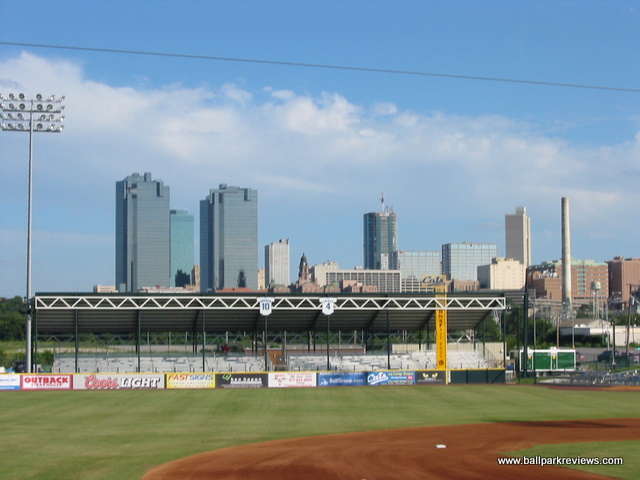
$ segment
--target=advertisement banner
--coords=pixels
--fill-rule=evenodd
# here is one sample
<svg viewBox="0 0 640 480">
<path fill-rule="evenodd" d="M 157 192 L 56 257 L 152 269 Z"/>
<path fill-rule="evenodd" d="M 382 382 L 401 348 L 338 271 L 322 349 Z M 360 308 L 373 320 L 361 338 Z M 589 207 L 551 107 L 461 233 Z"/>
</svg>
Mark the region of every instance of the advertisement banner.
<svg viewBox="0 0 640 480">
<path fill-rule="evenodd" d="M 316 372 L 277 372 L 277 373 L 268 373 L 268 384 L 269 388 L 280 388 L 303 387 L 316 387 Z"/>
<path fill-rule="evenodd" d="M 2 374 L 0 377 L 0 390 L 20 390 L 20 376 L 13 374 Z"/>
<path fill-rule="evenodd" d="M 446 371 L 440 370 L 423 370 L 421 371 L 416 371 L 416 384 L 420 385 L 435 384 L 446 384 Z"/>
<path fill-rule="evenodd" d="M 266 388 L 268 385 L 268 378 L 267 374 L 237 373 L 227 373 L 223 374 L 216 374 L 216 388 L 234 389 L 245 388 Z"/>
<path fill-rule="evenodd" d="M 367 384 L 366 376 L 366 372 L 345 372 L 343 373 L 318 373 L 317 385 L 320 387 L 343 386 L 363 386 Z"/>
<path fill-rule="evenodd" d="M 436 310 L 436 365 L 438 370 L 445 370 L 447 366 L 447 341 L 448 337 L 447 334 L 448 329 L 447 324 L 448 320 L 447 318 L 447 310 Z"/>
<path fill-rule="evenodd" d="M 72 375 L 52 375 L 24 374 L 20 376 L 21 378 L 21 390 L 72 390 Z"/>
<path fill-rule="evenodd" d="M 165 389 L 165 374 L 115 374 L 77 374 L 73 376 L 73 390 L 102 390 L 125 389 Z"/>
<path fill-rule="evenodd" d="M 416 374 L 412 371 L 380 371 L 376 372 L 369 372 L 367 375 L 367 385 L 411 385 L 415 384 Z"/>
<path fill-rule="evenodd" d="M 200 389 L 215 388 L 215 374 L 211 373 L 170 373 L 166 375 L 166 389 Z"/>
</svg>

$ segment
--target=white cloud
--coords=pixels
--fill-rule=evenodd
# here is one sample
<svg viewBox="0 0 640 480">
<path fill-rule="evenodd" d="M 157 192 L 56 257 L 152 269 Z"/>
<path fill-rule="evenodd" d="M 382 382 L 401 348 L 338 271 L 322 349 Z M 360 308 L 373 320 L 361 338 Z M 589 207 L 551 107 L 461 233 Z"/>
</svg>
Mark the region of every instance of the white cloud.
<svg viewBox="0 0 640 480">
<path fill-rule="evenodd" d="M 381 191 L 400 215 L 400 241 L 403 229 L 428 240 L 434 229 L 429 220 L 435 217 L 455 222 L 478 216 L 482 224 L 501 224 L 503 216 L 517 205 L 526 205 L 541 231 L 553 230 L 561 196 L 572 198 L 572 219 L 587 236 L 613 231 L 611 241 L 624 242 L 616 232 L 621 222 L 627 222 L 631 206 L 638 203 L 637 183 L 640 134 L 624 144 L 605 147 L 577 146 L 562 138 L 548 136 L 539 126 L 497 115 L 469 117 L 403 110 L 383 97 L 367 105 L 356 105 L 340 93 L 326 92 L 316 96 L 268 87 L 255 94 L 238 84 L 224 83 L 218 88 L 189 88 L 175 84 L 156 89 L 129 86 L 115 87 L 86 78 L 82 66 L 63 59 L 51 60 L 27 54 L 0 62 L 0 92 L 23 90 L 31 95 L 39 91 L 66 95 L 66 130 L 60 135 L 38 135 L 35 144 L 36 199 L 42 228 L 59 232 L 72 231 L 101 236 L 113 234 L 113 184 L 133 172 L 149 171 L 171 187 L 172 203 L 179 208 L 188 208 L 197 216 L 197 202 L 220 183 L 250 186 L 260 191 L 261 218 L 276 230 L 279 205 L 310 212 L 308 217 L 356 215 L 375 209 Z M 14 168 L 0 165 L 0 198 L 5 206 L 24 195 L 25 165 L 17 161 Z M 2 134 L 3 158 L 26 158 L 25 136 Z M 318 230 L 316 238 L 326 248 L 335 244 L 335 232 Z M 23 227 L 3 218 L 0 229 L 16 230 Z M 103 245 L 98 253 L 112 263 L 113 251 Z M 354 226 L 353 237 L 360 237 L 360 224 Z M 280 232 L 273 237 L 291 237 L 293 232 Z M 80 258 L 74 268 L 81 269 L 87 262 Z M 313 231 L 315 223 L 296 227 Z M 438 249 L 440 245 L 424 245 L 423 249 Z M 324 251 L 318 254 L 324 260 L 331 256 Z M 498 243 L 504 234 L 494 231 Z M 0 295 L 8 288 L 0 283 Z M 362 239 L 355 238 L 358 252 Z"/>
</svg>

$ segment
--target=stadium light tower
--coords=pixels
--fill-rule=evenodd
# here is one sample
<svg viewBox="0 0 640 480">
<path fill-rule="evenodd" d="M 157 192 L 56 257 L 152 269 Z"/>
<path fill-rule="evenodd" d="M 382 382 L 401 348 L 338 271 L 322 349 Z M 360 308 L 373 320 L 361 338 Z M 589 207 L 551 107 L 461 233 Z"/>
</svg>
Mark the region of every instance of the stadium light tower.
<svg viewBox="0 0 640 480">
<path fill-rule="evenodd" d="M 64 117 L 61 113 L 64 108 L 63 102 L 64 96 L 57 98 L 54 94 L 46 98 L 41 94 L 37 94 L 34 98 L 28 99 L 24 93 L 15 94 L 11 93 L 6 96 L 0 93 L 0 127 L 3 131 L 16 132 L 29 132 L 28 190 L 27 239 L 26 294 L 25 302 L 26 308 L 26 324 L 25 328 L 26 342 L 26 373 L 31 373 L 32 369 L 31 349 L 31 269 L 32 223 L 32 197 L 33 175 L 33 134 L 39 132 L 58 133 L 62 131 Z"/>
</svg>

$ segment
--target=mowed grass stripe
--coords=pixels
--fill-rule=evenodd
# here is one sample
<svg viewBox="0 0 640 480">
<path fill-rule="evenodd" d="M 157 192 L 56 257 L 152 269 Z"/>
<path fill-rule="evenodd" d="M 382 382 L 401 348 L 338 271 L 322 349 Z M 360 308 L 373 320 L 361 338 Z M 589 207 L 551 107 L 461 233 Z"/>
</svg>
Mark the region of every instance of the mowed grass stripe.
<svg viewBox="0 0 640 480">
<path fill-rule="evenodd" d="M 638 396 L 633 392 L 568 391 L 526 386 L 464 386 L 405 387 L 353 387 L 296 389 L 115 391 L 59 392 L 0 392 L 0 470 L 4 479 L 83 479 L 139 479 L 149 467 L 197 453 L 243 444 L 284 438 L 420 426 L 489 422 L 629 417 L 629 403 Z"/>
</svg>

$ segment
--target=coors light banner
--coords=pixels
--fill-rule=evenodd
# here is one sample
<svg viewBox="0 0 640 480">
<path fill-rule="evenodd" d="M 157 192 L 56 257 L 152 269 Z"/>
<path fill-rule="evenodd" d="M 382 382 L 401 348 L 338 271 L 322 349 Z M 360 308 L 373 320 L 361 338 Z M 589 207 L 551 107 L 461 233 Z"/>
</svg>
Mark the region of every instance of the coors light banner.
<svg viewBox="0 0 640 480">
<path fill-rule="evenodd" d="M 102 390 L 125 389 L 165 389 L 165 374 L 117 374 L 77 374 L 73 376 L 73 390 Z"/>
</svg>

